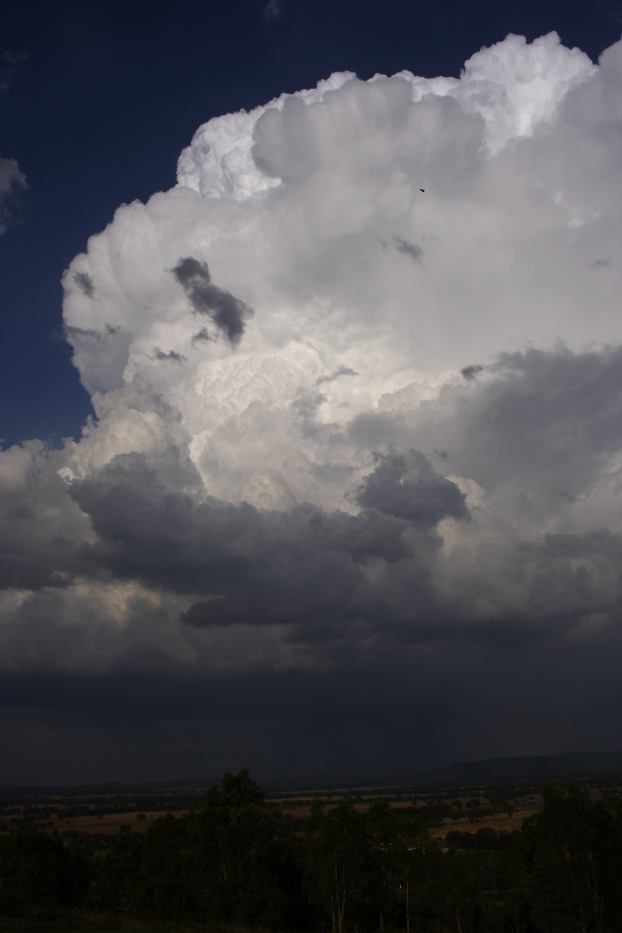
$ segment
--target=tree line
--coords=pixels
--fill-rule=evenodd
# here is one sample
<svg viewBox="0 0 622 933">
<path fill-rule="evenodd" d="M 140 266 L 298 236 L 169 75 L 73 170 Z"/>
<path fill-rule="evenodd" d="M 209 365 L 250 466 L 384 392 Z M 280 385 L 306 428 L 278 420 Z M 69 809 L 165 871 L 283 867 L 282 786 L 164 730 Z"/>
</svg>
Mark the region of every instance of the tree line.
<svg viewBox="0 0 622 933">
<path fill-rule="evenodd" d="M 226 773 L 220 784 L 209 789 L 200 808 L 180 818 L 164 816 L 152 822 L 144 834 L 128 831 L 109 837 L 73 833 L 62 836 L 34 829 L 15 830 L 0 840 L 0 917 L 55 918 L 85 912 L 120 918 L 280 931 L 343 933 L 570 933 L 620 933 L 622 929 L 622 807 L 619 801 L 603 803 L 580 789 L 545 788 L 542 810 L 527 819 L 520 832 L 449 833 L 444 841 L 430 839 L 424 820 L 415 811 L 392 809 L 382 800 L 363 813 L 346 799 L 327 810 L 316 800 L 306 821 L 295 820 L 273 809 L 246 770 L 236 775 Z"/>
</svg>

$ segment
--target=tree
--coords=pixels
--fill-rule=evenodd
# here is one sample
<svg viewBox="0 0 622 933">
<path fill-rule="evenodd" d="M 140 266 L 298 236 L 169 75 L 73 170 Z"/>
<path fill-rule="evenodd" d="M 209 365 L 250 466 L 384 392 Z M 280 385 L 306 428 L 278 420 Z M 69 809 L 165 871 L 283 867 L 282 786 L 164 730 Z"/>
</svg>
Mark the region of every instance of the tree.
<svg viewBox="0 0 622 933">
<path fill-rule="evenodd" d="M 357 921 L 363 914 L 368 901 L 369 885 L 372 879 L 370 850 L 363 819 L 350 801 L 345 800 L 324 814 L 315 813 L 320 825 L 310 833 L 307 842 L 306 880 L 311 902 L 330 918 L 332 933 L 344 933 L 349 921 Z"/>
<path fill-rule="evenodd" d="M 2 841 L 0 849 L 0 912 L 13 916 L 29 916 L 41 909 L 71 907 L 78 903 L 86 889 L 88 869 L 84 859 L 64 846 L 58 837 L 31 828 L 12 833 Z"/>
<path fill-rule="evenodd" d="M 284 833 L 282 816 L 266 807 L 264 793 L 251 778 L 247 769 L 235 775 L 226 772 L 220 785 L 208 789 L 202 809 L 189 820 L 189 827 L 203 879 L 203 896 L 204 912 L 207 918 L 256 926 L 276 924 L 285 907 L 285 898 L 278 882 L 279 838 Z"/>
<path fill-rule="evenodd" d="M 532 878 L 532 916 L 537 928 L 548 933 L 597 933 L 621 930 L 622 919 L 619 914 L 619 874 L 622 867 L 622 850 L 620 842 L 620 826 L 613 811 L 600 802 L 593 801 L 587 791 L 577 788 L 564 792 L 554 788 L 544 790 L 544 803 L 541 811 L 526 820 L 524 831 L 529 850 Z"/>
</svg>

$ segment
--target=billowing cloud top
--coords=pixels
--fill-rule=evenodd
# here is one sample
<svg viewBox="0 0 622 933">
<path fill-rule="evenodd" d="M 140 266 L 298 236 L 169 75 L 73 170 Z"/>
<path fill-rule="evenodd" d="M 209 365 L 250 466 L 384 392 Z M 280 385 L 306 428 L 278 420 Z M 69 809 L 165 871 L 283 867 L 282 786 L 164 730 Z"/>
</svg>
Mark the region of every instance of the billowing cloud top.
<svg viewBox="0 0 622 933">
<path fill-rule="evenodd" d="M 131 669 L 225 671 L 327 670 L 372 662 L 390 670 L 393 646 L 400 645 L 400 662 L 426 644 L 441 670 L 445 643 L 539 645 L 560 656 L 578 642 L 610 647 L 618 637 L 622 385 L 620 209 L 622 202 L 622 42 L 607 50 L 596 66 L 580 50 L 564 48 L 554 32 L 529 44 L 515 35 L 472 56 L 460 78 L 419 78 L 408 72 L 363 82 L 348 72 L 252 111 L 219 117 L 200 127 L 179 160 L 177 187 L 123 207 L 64 273 L 64 322 L 82 380 L 92 396 L 96 417 L 60 452 L 32 442 L 0 456 L 6 550 L 2 662 L 17 669 L 107 670 L 120 664 Z"/>
</svg>

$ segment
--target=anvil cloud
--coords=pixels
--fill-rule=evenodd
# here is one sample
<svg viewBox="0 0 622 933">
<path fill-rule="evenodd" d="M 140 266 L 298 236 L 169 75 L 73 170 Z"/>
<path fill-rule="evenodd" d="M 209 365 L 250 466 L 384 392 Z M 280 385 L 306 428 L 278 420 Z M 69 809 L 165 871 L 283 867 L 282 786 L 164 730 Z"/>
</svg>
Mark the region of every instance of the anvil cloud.
<svg viewBox="0 0 622 933">
<path fill-rule="evenodd" d="M 252 111 L 220 117 L 201 126 L 179 160 L 177 187 L 123 207 L 64 272 L 64 324 L 75 362 L 96 411 L 80 438 L 55 451 L 35 440 L 0 453 L 1 659 L 10 685 L 30 680 L 49 716 L 60 683 L 63 709 L 86 707 L 105 732 L 128 720 L 178 724 L 166 748 L 190 747 L 204 737 L 215 762 L 240 755 L 275 771 L 285 763 L 284 742 L 302 769 L 320 757 L 341 767 L 370 765 L 354 746 L 371 729 L 373 746 L 392 766 L 447 755 L 615 744 L 616 664 L 620 651 L 622 426 L 621 222 L 622 186 L 622 42 L 605 51 L 597 64 L 550 33 L 530 44 L 515 35 L 471 57 L 460 78 L 419 78 L 408 72 L 361 81 L 348 72 Z M 312 720 L 305 753 L 295 753 L 297 722 Z M 130 682 L 141 683 L 141 701 L 118 702 Z M 413 748 L 403 755 L 400 725 L 418 735 Z M 333 732 L 335 718 L 344 723 L 353 744 L 340 744 Z M 5 700 L 23 712 L 28 706 L 16 685 Z M 84 677 L 102 685 L 84 692 Z"/>
</svg>

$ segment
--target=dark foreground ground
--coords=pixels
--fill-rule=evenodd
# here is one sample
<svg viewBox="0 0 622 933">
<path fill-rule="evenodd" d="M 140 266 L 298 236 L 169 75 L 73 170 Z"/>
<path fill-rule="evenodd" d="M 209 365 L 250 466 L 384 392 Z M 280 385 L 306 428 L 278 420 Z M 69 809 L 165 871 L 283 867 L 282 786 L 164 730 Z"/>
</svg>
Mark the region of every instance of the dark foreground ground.
<svg viewBox="0 0 622 933">
<path fill-rule="evenodd" d="M 145 933 L 328 933 L 609 933 L 622 932 L 622 778 L 619 774 L 583 775 L 546 785 L 523 777 L 512 780 L 353 786 L 314 786 L 265 794 L 245 770 L 205 790 L 197 787 L 40 789 L 6 791 L 0 805 L 0 933 L 71 933 L 108 933 L 119 929 Z"/>
</svg>

